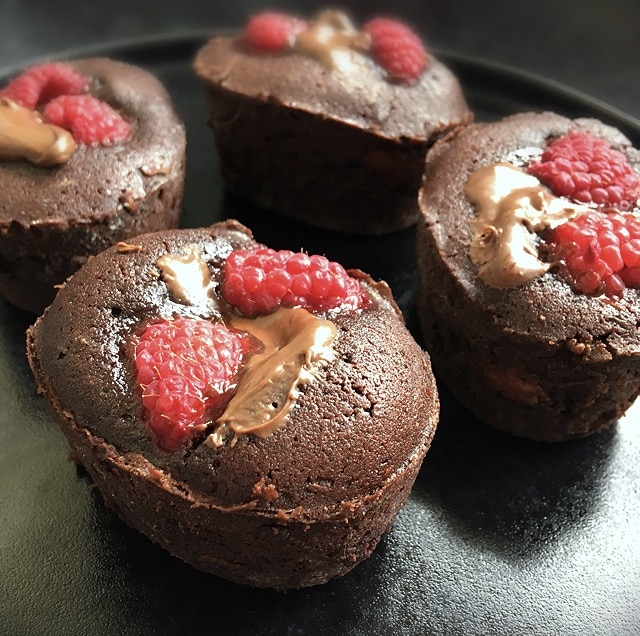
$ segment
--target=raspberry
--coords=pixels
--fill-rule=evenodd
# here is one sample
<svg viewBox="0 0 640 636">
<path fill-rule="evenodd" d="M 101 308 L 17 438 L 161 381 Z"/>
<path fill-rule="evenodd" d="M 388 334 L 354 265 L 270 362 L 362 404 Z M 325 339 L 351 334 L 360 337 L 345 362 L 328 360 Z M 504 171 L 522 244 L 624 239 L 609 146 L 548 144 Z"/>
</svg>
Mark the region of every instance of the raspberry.
<svg viewBox="0 0 640 636">
<path fill-rule="evenodd" d="M 276 251 L 265 247 L 260 247 L 250 250 L 236 250 L 229 255 L 225 264 L 222 297 L 246 316 L 269 313 L 280 306 L 300 306 L 310 311 L 321 311 L 338 307 L 345 309 L 356 309 L 364 306 L 366 299 L 357 280 L 350 277 L 341 265 L 318 255 L 310 256 L 285 250 Z"/>
<path fill-rule="evenodd" d="M 244 355 L 250 348 L 248 339 L 220 324 L 215 324 L 203 319 L 178 318 L 171 321 L 158 322 L 147 326 L 136 343 L 135 354 L 137 377 L 149 425 L 162 449 L 170 451 L 175 450 L 183 439 L 199 424 L 205 424 L 211 413 L 224 406 L 232 389 Z"/>
<path fill-rule="evenodd" d="M 299 33 L 307 28 L 307 22 L 288 15 L 275 12 L 266 12 L 251 17 L 245 29 L 245 37 L 252 48 L 259 51 L 276 52 L 293 45 L 295 38 Z"/>
<path fill-rule="evenodd" d="M 612 206 L 624 211 L 633 209 L 637 204 L 640 193 L 640 179 L 622 152 L 614 149 L 605 141 L 597 138 L 586 132 L 571 132 L 566 135 L 553 141 L 543 153 L 540 161 L 530 165 L 527 170 L 538 178 L 558 196 L 564 196 L 578 202 Z"/>
<path fill-rule="evenodd" d="M 72 70 L 69 66 L 58 63 L 49 63 L 31 68 L 12 80 L 5 88 L 0 91 L 0 97 L 8 98 L 27 108 L 34 109 L 37 105 L 45 103 L 54 98 L 61 95 L 74 95 L 81 94 L 86 89 L 88 82 L 86 77 Z"/>
<path fill-rule="evenodd" d="M 44 111 L 45 118 L 48 122 L 69 130 L 77 143 L 88 144 L 101 144 L 105 145 L 126 139 L 131 131 L 131 126 L 110 106 L 104 102 L 88 95 L 71 95 L 56 97 L 46 105 Z"/>
<path fill-rule="evenodd" d="M 590 295 L 598 295 L 604 293 L 609 296 L 621 296 L 625 287 L 640 289 L 640 219 L 632 214 L 615 211 L 607 212 L 593 211 L 578 216 L 551 231 L 549 255 L 552 260 L 562 261 L 561 273 L 576 291 Z"/>
<path fill-rule="evenodd" d="M 391 78 L 403 82 L 416 81 L 427 66 L 427 55 L 420 37 L 404 24 L 387 18 L 376 18 L 367 23 L 363 29 L 371 38 L 371 54 L 374 60 L 387 71 Z"/>
</svg>

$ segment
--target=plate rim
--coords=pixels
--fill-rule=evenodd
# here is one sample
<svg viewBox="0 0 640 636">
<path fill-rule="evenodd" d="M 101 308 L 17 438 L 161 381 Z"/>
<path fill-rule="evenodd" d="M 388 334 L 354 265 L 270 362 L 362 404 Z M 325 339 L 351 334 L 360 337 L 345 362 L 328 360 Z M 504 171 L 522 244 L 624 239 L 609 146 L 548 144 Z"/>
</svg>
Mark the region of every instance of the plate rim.
<svg viewBox="0 0 640 636">
<path fill-rule="evenodd" d="M 432 53 L 447 64 L 474 73 L 481 73 L 495 80 L 508 81 L 515 85 L 526 86 L 549 91 L 575 107 L 588 108 L 596 116 L 618 127 L 628 136 L 637 137 L 640 144 L 640 120 L 622 110 L 584 92 L 535 72 L 479 56 L 458 52 L 447 48 L 432 47 Z M 27 59 L 17 64 L 0 67 L 0 82 L 31 66 L 51 60 L 61 60 L 102 55 L 119 58 L 129 58 L 141 57 L 158 48 L 195 51 L 209 39 L 218 36 L 232 35 L 239 32 L 239 28 L 229 27 L 213 29 L 191 29 L 106 40 L 93 44 L 74 47 Z"/>
</svg>

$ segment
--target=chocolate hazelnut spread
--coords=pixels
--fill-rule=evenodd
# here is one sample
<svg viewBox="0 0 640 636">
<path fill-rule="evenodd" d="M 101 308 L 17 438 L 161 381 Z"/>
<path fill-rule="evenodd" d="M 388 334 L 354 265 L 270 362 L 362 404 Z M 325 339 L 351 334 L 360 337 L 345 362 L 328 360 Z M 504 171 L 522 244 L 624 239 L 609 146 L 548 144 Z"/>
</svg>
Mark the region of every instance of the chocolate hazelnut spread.
<svg viewBox="0 0 640 636">
<path fill-rule="evenodd" d="M 213 303 L 211 275 L 206 262 L 197 248 L 193 246 L 188 250 L 187 254 L 183 255 L 170 253 L 160 257 L 156 263 L 167 286 L 171 298 L 175 302 L 187 305 L 204 306 Z"/>
<path fill-rule="evenodd" d="M 476 206 L 476 217 L 470 221 L 476 233 L 469 250 L 471 260 L 481 266 L 478 275 L 485 283 L 498 288 L 514 287 L 543 274 L 549 270 L 550 264 L 542 261 L 538 254 L 536 233 L 548 228 L 552 228 L 589 209 L 587 206 L 576 204 L 555 196 L 535 177 L 508 163 L 497 163 L 480 169 L 471 175 L 465 187 L 465 193 Z"/>
<path fill-rule="evenodd" d="M 229 321 L 230 326 L 239 331 L 248 332 L 262 344 L 262 351 L 251 356 L 241 374 L 236 391 L 219 420 L 220 426 L 209 438 L 208 442 L 219 447 L 230 430 L 237 435 L 251 433 L 260 437 L 266 437 L 285 422 L 286 416 L 296 401 L 298 384 L 311 382 L 317 372 L 318 366 L 332 361 L 336 357 L 331 345 L 336 335 L 336 327 L 332 322 L 318 318 L 303 308 L 281 308 L 272 314 L 255 318 L 232 317 Z"/>
<path fill-rule="evenodd" d="M 25 159 L 36 165 L 51 166 L 66 163 L 76 149 L 76 145 L 71 134 L 67 131 L 57 126 L 44 122 L 37 112 L 23 107 L 6 98 L 0 98 L 0 160 L 8 160 Z"/>
<path fill-rule="evenodd" d="M 295 50 L 314 57 L 320 61 L 329 69 L 338 68 L 346 72 L 353 63 L 353 50 L 362 53 L 368 53 L 371 42 L 368 34 L 356 30 L 347 15 L 342 12 L 334 10 L 328 10 L 320 13 L 309 25 L 308 29 L 304 30 L 298 34 L 293 45 Z"/>
</svg>

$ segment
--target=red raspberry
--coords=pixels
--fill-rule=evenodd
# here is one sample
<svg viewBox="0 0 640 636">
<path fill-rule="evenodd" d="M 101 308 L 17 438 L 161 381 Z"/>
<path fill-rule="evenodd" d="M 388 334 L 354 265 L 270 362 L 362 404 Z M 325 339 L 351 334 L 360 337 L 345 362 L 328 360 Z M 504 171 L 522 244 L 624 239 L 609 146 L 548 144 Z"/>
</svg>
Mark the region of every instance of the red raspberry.
<svg viewBox="0 0 640 636">
<path fill-rule="evenodd" d="M 416 81 L 427 66 L 427 55 L 420 37 L 404 24 L 387 18 L 376 18 L 367 23 L 362 29 L 371 36 L 371 54 L 374 60 L 387 71 L 391 78 L 404 82 Z"/>
<path fill-rule="evenodd" d="M 126 139 L 130 135 L 131 127 L 113 108 L 104 102 L 88 95 L 65 96 L 56 97 L 46 105 L 44 111 L 45 118 L 48 122 L 69 130 L 77 143 L 88 144 L 101 144 L 105 145 Z"/>
<path fill-rule="evenodd" d="M 296 36 L 308 26 L 305 21 L 288 15 L 275 12 L 265 12 L 250 18 L 245 30 L 245 37 L 252 48 L 259 51 L 276 52 L 293 45 Z"/>
<path fill-rule="evenodd" d="M 135 347 L 135 359 L 138 383 L 142 394 L 142 401 L 147 413 L 148 422 L 161 448 L 168 451 L 175 450 L 183 439 L 198 425 L 206 424 L 213 411 L 219 410 L 226 404 L 244 355 L 250 348 L 248 339 L 220 324 L 215 324 L 203 319 L 179 318 L 171 321 L 160 322 L 149 325 L 140 336 Z"/>
<path fill-rule="evenodd" d="M 640 219 L 633 214 L 614 211 L 609 213 L 593 211 L 578 216 L 554 229 L 551 233 L 550 259 L 563 262 L 561 272 L 576 291 L 591 295 L 597 295 L 604 293 L 609 296 L 620 296 L 625 287 L 640 289 Z"/>
<path fill-rule="evenodd" d="M 34 109 L 38 104 L 43 104 L 56 97 L 63 95 L 77 95 L 82 93 L 87 89 L 88 79 L 84 76 L 76 72 L 66 65 L 59 63 L 48 63 L 28 69 L 9 83 L 5 88 L 0 91 L 0 97 L 6 97 L 27 108 Z"/>
<path fill-rule="evenodd" d="M 564 196 L 578 202 L 612 206 L 624 211 L 633 209 L 637 204 L 640 193 L 640 179 L 622 152 L 614 149 L 605 141 L 597 138 L 587 132 L 572 132 L 552 142 L 544 152 L 540 161 L 530 165 L 527 170 L 538 178 L 558 196 Z"/>
<path fill-rule="evenodd" d="M 310 311 L 321 311 L 338 307 L 345 309 L 356 309 L 365 306 L 366 299 L 358 282 L 349 276 L 344 268 L 339 264 L 317 255 L 310 256 L 285 250 L 276 251 L 265 247 L 260 247 L 250 250 L 236 250 L 229 255 L 225 264 L 222 297 L 246 316 L 269 313 L 280 306 L 300 306 Z"/>
</svg>

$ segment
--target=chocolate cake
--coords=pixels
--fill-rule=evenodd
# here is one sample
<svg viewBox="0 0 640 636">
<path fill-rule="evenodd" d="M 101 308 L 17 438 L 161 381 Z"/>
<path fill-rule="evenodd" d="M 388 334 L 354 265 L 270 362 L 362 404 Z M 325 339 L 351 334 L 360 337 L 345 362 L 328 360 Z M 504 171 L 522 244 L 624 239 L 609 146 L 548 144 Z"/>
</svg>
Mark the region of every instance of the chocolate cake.
<svg viewBox="0 0 640 636">
<path fill-rule="evenodd" d="M 12 304 L 38 314 L 53 300 L 56 285 L 60 284 L 92 255 L 117 242 L 138 234 L 178 226 L 181 211 L 185 164 L 185 132 L 165 89 L 157 79 L 142 69 L 120 62 L 103 58 L 93 58 L 31 68 L 0 93 L 0 291 Z M 58 108 L 57 115 L 72 132 L 49 123 L 43 113 L 53 113 L 54 101 Z M 116 141 L 109 135 L 118 125 L 127 137 Z M 74 137 L 91 141 L 75 141 Z"/>
<path fill-rule="evenodd" d="M 257 15 L 239 36 L 213 38 L 197 55 L 194 66 L 209 95 L 210 123 L 214 131 L 225 184 L 230 191 L 260 206 L 314 225 L 342 232 L 381 234 L 414 225 L 418 216 L 416 199 L 423 170 L 425 153 L 439 136 L 473 119 L 455 76 L 432 55 L 425 52 L 419 38 L 405 26 L 385 19 L 374 20 L 358 31 L 342 12 L 325 11 L 308 23 L 278 14 Z M 394 55 L 401 48 L 399 69 L 387 60 Z M 271 28 L 284 39 L 269 38 Z"/>
<path fill-rule="evenodd" d="M 535 440 L 556 441 L 585 436 L 612 425 L 634 401 L 640 389 L 640 310 L 637 239 L 640 234 L 638 199 L 640 192 L 640 154 L 620 132 L 595 120 L 566 118 L 552 113 L 527 113 L 510 116 L 499 122 L 475 124 L 440 141 L 429 153 L 419 200 L 423 218 L 418 227 L 418 306 L 423 334 L 437 372 L 458 399 L 482 420 L 514 434 Z"/>
<path fill-rule="evenodd" d="M 438 416 L 438 399 L 429 359 L 409 334 L 387 286 L 355 271 L 349 273 L 322 258 L 258 248 L 247 229 L 233 220 L 204 229 L 172 230 L 144 235 L 110 248 L 86 263 L 61 289 L 54 302 L 28 331 L 27 354 L 37 382 L 80 463 L 85 466 L 107 503 L 126 521 L 173 554 L 200 569 L 237 582 L 280 590 L 317 584 L 342 575 L 369 556 L 407 498 L 434 433 Z M 289 291 L 257 291 L 256 264 L 275 259 L 290 273 Z M 298 284 L 306 277 L 326 281 L 315 301 Z M 284 269 L 276 264 L 261 281 L 282 279 Z M 332 293 L 323 270 L 333 272 L 341 281 Z M 188 419 L 198 406 L 194 386 L 200 386 L 204 411 Z M 201 350 L 203 335 L 215 333 L 216 342 Z M 178 398 L 165 399 L 174 381 Z M 196 370 L 184 367 L 202 354 Z M 183 351 L 177 359 L 164 345 Z M 230 371 L 223 382 L 220 369 L 227 364 Z"/>
</svg>

